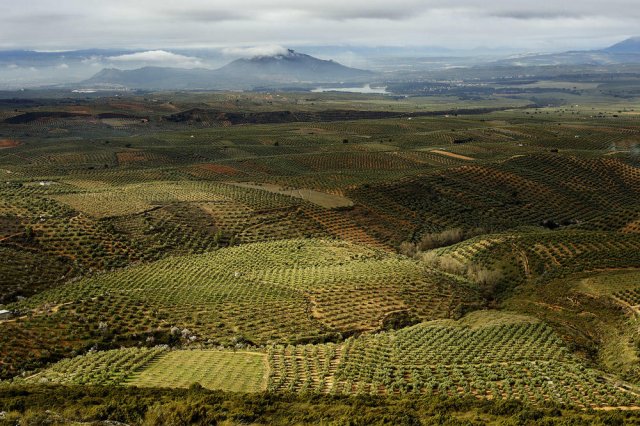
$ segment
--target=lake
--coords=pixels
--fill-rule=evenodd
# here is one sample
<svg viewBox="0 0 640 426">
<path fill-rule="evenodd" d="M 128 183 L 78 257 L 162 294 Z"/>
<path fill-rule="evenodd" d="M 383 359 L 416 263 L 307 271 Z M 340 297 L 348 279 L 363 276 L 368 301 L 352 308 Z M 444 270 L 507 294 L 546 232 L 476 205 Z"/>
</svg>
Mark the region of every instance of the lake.
<svg viewBox="0 0 640 426">
<path fill-rule="evenodd" d="M 328 92 L 348 92 L 352 93 L 375 94 L 391 94 L 386 89 L 386 87 L 373 87 L 373 89 L 369 83 L 360 87 L 341 87 L 331 88 L 319 87 L 311 91 L 315 93 Z"/>
</svg>

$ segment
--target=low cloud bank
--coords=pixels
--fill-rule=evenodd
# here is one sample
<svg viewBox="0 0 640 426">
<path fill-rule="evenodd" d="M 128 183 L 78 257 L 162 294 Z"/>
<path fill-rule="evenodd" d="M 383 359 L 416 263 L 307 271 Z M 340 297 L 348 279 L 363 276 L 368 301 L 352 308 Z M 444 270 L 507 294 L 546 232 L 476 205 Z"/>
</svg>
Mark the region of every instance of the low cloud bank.
<svg viewBox="0 0 640 426">
<path fill-rule="evenodd" d="M 202 66 L 202 62 L 199 58 L 182 55 L 162 50 L 152 50 L 150 51 L 146 51 L 108 57 L 105 59 L 118 63 L 142 63 L 159 66 L 171 66 L 185 68 L 194 68 Z"/>
<path fill-rule="evenodd" d="M 243 47 L 234 47 L 224 48 L 222 51 L 225 56 L 235 57 L 250 58 L 262 56 L 270 56 L 283 55 L 288 53 L 288 49 L 282 46 L 278 45 L 267 45 L 265 46 Z"/>
</svg>

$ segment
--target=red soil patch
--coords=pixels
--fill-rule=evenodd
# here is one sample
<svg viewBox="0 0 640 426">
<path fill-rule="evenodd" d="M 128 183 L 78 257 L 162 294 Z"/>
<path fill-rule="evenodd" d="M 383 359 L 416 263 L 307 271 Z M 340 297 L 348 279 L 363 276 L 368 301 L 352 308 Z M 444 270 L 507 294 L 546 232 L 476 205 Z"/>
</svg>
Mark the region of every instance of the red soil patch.
<svg viewBox="0 0 640 426">
<path fill-rule="evenodd" d="M 431 150 L 430 152 L 436 153 L 442 155 L 447 156 L 458 159 L 468 161 L 472 161 L 475 159 L 474 158 L 446 151 L 438 150 Z"/>
<path fill-rule="evenodd" d="M 14 140 L 6 139 L 0 139 L 0 149 L 11 148 L 16 147 L 20 145 L 20 142 Z"/>
<path fill-rule="evenodd" d="M 147 161 L 147 157 L 146 157 L 144 152 L 140 151 L 126 151 L 124 152 L 120 152 L 116 153 L 117 161 L 121 163 L 142 162 Z"/>
<path fill-rule="evenodd" d="M 149 113 L 153 111 L 148 106 L 143 103 L 129 102 L 113 102 L 108 104 L 110 108 L 117 110 L 125 111 L 129 111 L 137 114 L 144 113 Z"/>
<path fill-rule="evenodd" d="M 89 115 L 93 113 L 89 110 L 83 107 L 77 106 L 73 106 L 67 109 L 70 112 L 82 114 L 86 114 Z"/>
<path fill-rule="evenodd" d="M 215 173 L 229 176 L 233 176 L 237 175 L 241 173 L 238 169 L 228 166 L 216 164 L 204 164 L 197 166 L 201 169 Z"/>
<path fill-rule="evenodd" d="M 622 228 L 622 232 L 625 233 L 640 233 L 640 219 L 638 219 L 628 223 Z"/>
<path fill-rule="evenodd" d="M 249 170 L 251 172 L 255 172 L 268 174 L 273 173 L 273 170 L 262 163 L 249 160 L 243 160 L 239 161 L 239 165 L 245 170 Z"/>
</svg>

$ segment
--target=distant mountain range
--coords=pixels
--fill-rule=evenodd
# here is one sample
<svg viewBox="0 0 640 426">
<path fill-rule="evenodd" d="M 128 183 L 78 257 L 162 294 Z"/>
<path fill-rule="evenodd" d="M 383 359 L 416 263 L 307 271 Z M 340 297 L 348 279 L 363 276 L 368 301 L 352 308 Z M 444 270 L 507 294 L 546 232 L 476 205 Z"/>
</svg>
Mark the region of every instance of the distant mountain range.
<svg viewBox="0 0 640 426">
<path fill-rule="evenodd" d="M 305 54 L 281 48 L 274 54 L 256 56 L 227 63 L 234 54 L 221 49 L 153 51 L 106 49 L 90 49 L 73 51 L 45 52 L 21 50 L 0 51 L 0 88 L 59 87 L 78 89 L 101 89 L 196 90 L 311 88 L 319 85 L 334 87 L 411 79 L 439 78 L 447 79 L 458 70 L 483 70 L 491 75 L 496 74 L 495 69 L 557 66 L 582 67 L 597 66 L 640 65 L 640 37 L 633 37 L 603 49 L 554 53 L 534 53 L 508 56 L 471 56 L 462 54 L 454 57 L 454 53 L 418 47 L 351 48 L 334 46 L 310 47 L 315 54 L 325 58 L 340 57 L 351 63 L 359 63 L 378 72 L 349 67 L 332 60 L 324 60 Z M 360 57 L 360 61 L 349 59 L 351 54 Z M 433 56 L 434 51 L 446 56 Z"/>
<path fill-rule="evenodd" d="M 147 67 L 131 70 L 104 69 L 81 84 L 87 86 L 121 86 L 140 89 L 243 89 L 264 86 L 295 84 L 337 83 L 342 82 L 366 82 L 375 74 L 370 71 L 347 67 L 331 60 L 323 60 L 288 49 L 286 52 L 269 56 L 258 56 L 247 59 L 238 59 L 216 70 L 200 69 L 186 69 L 162 67 Z"/>
<path fill-rule="evenodd" d="M 529 66 L 562 65 L 609 65 L 635 63 L 640 63 L 640 37 L 632 37 L 602 50 L 580 51 L 573 51 L 549 54 L 538 54 L 520 55 L 497 61 L 496 63 L 502 65 Z"/>
</svg>

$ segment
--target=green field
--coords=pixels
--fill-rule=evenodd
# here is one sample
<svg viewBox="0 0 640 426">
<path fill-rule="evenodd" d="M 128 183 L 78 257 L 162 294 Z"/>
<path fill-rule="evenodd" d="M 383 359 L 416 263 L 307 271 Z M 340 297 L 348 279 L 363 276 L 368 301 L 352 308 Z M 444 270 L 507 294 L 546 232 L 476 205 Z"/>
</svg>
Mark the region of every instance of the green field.
<svg viewBox="0 0 640 426">
<path fill-rule="evenodd" d="M 127 385 L 145 387 L 188 387 L 197 383 L 208 389 L 215 389 L 234 392 L 257 392 L 265 389 L 266 367 L 266 359 L 265 354 L 245 352 L 230 352 L 188 350 L 184 351 L 173 351 L 163 356 L 148 367 L 135 374 L 127 381 Z"/>
</svg>

